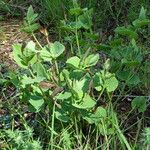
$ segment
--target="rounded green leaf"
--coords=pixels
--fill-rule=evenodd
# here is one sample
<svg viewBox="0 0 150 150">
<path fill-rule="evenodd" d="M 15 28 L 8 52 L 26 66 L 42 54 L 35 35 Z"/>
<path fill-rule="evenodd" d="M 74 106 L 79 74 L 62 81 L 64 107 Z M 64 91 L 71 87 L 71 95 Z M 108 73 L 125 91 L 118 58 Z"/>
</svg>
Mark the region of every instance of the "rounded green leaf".
<svg viewBox="0 0 150 150">
<path fill-rule="evenodd" d="M 88 67 L 96 65 L 99 59 L 99 54 L 92 54 L 90 55 L 86 58 L 84 62 L 84 66 L 85 68 Z"/>
<path fill-rule="evenodd" d="M 79 104 L 73 104 L 74 107 L 81 109 L 87 109 L 92 108 L 96 105 L 96 101 L 89 96 L 91 95 L 86 94 L 83 99 L 83 101 Z"/>
<path fill-rule="evenodd" d="M 44 101 L 42 97 L 40 96 L 35 95 L 31 95 L 29 102 L 35 109 L 37 113 L 38 112 L 39 112 L 44 103 Z"/>
<path fill-rule="evenodd" d="M 101 107 L 98 107 L 95 113 L 95 116 L 98 118 L 102 117 L 100 118 L 106 118 L 107 117 L 107 113 L 105 108 Z"/>
<path fill-rule="evenodd" d="M 50 47 L 50 52 L 52 57 L 55 58 L 59 57 L 64 51 L 65 49 L 64 45 L 60 44 L 62 43 L 55 41 L 57 42 L 52 43 Z"/>
<path fill-rule="evenodd" d="M 78 69 L 79 68 L 80 60 L 77 56 L 76 56 L 69 58 L 66 62 L 66 63 L 76 69 Z"/>
<path fill-rule="evenodd" d="M 131 104 L 132 106 L 133 107 L 131 108 L 138 109 L 139 112 L 143 112 L 146 111 L 147 106 L 146 102 L 147 102 L 146 98 L 142 96 L 138 97 L 137 97 L 133 99 Z"/>
<path fill-rule="evenodd" d="M 46 70 L 43 65 L 39 62 L 35 63 L 32 67 L 34 73 L 36 73 L 37 77 L 42 77 L 46 79 L 47 77 L 48 79 L 48 74 Z"/>
<path fill-rule="evenodd" d="M 105 88 L 106 88 L 108 92 L 112 92 L 115 91 L 118 86 L 118 80 L 114 77 L 113 76 L 105 80 Z"/>
<path fill-rule="evenodd" d="M 40 57 L 45 61 L 51 62 L 52 61 L 52 57 L 50 52 L 50 48 L 47 46 L 45 46 L 40 52 Z"/>
</svg>

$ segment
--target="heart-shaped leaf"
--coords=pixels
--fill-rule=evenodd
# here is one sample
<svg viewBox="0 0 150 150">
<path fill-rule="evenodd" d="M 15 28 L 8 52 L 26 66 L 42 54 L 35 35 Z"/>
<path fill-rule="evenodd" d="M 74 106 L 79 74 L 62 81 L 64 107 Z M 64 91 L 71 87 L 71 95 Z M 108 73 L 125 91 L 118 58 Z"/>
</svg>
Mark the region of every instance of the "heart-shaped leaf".
<svg viewBox="0 0 150 150">
<path fill-rule="evenodd" d="M 50 47 L 49 45 L 48 45 L 43 48 L 40 53 L 41 58 L 45 61 L 50 61 L 50 63 L 52 59 L 56 59 L 58 57 L 63 53 L 65 49 L 64 45 L 63 45 L 59 42 L 55 41 L 57 42 L 51 43 Z"/>
<path fill-rule="evenodd" d="M 30 98 L 29 103 L 35 108 L 36 112 L 39 112 L 41 109 L 44 103 L 44 101 L 42 97 L 40 96 L 35 95 L 31 95 Z"/>
</svg>

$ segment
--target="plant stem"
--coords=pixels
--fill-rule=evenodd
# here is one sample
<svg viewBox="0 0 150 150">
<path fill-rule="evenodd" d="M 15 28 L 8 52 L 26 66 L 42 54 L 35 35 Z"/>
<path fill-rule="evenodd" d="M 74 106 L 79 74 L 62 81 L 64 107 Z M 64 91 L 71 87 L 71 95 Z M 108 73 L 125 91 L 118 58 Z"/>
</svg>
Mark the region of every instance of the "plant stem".
<svg viewBox="0 0 150 150">
<path fill-rule="evenodd" d="M 100 93 L 97 99 L 97 101 L 100 100 L 101 97 L 105 89 L 106 88 L 103 88 Z"/>
<path fill-rule="evenodd" d="M 139 135 L 141 129 L 143 116 L 145 114 L 142 114 L 142 118 L 140 120 L 138 124 L 138 128 L 135 139 L 134 146 L 134 150 L 136 148 L 137 142 Z"/>
<path fill-rule="evenodd" d="M 33 32 L 32 35 L 34 39 L 40 48 L 43 49 L 42 45 L 40 44 L 38 40 L 34 34 Z"/>
<path fill-rule="evenodd" d="M 76 38 L 76 39 L 78 51 L 79 56 L 81 56 L 81 52 L 79 42 L 77 30 L 76 28 L 76 34 L 75 32 Z"/>
<path fill-rule="evenodd" d="M 104 133 L 105 141 L 106 145 L 106 149 L 109 150 L 109 143 L 107 135 L 107 133 L 104 121 L 103 120 L 102 118 L 101 120 L 102 126 Z M 104 149 L 105 149 L 105 148 L 104 147 Z"/>
<path fill-rule="evenodd" d="M 51 132 L 51 139 L 50 137 L 51 145 L 51 150 L 53 150 L 54 141 L 53 137 L 54 139 L 54 126 L 55 112 L 55 101 L 53 107 L 52 120 L 51 127 L 52 131 Z"/>
<path fill-rule="evenodd" d="M 78 34 L 78 30 L 76 26 L 75 33 L 76 39 L 78 51 L 78 54 L 81 58 L 81 53 L 79 41 Z M 77 16 L 76 18 L 76 24 L 77 22 Z"/>
<path fill-rule="evenodd" d="M 114 120 L 114 122 L 112 122 L 114 127 L 115 127 L 118 133 L 118 137 L 120 137 L 120 141 L 121 143 L 121 139 L 125 145 L 127 149 L 128 150 L 132 150 L 132 149 L 126 138 L 120 129 L 120 126 L 119 128 L 117 117 L 115 113 L 114 112 L 112 105 L 112 103 L 110 103 L 111 105 L 111 114 Z"/>
<path fill-rule="evenodd" d="M 59 70 L 57 60 L 54 60 L 55 67 L 57 75 L 59 75 Z"/>
</svg>

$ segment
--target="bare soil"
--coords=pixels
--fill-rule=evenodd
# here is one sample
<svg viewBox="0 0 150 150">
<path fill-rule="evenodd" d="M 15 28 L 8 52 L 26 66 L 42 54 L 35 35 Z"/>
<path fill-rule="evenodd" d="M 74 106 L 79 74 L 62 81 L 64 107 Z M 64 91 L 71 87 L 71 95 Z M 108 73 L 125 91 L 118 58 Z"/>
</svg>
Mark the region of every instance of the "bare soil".
<svg viewBox="0 0 150 150">
<path fill-rule="evenodd" d="M 22 25 L 22 21 L 18 20 L 10 19 L 11 20 L 1 21 L 0 22 L 0 64 L 4 64 L 3 63 L 7 66 L 11 68 L 14 63 L 11 62 L 13 62 L 12 57 L 12 53 L 11 55 L 12 49 L 12 45 L 15 43 L 23 43 L 24 41 L 28 41 L 30 39 L 28 35 L 27 34 L 20 31 L 20 29 Z"/>
</svg>

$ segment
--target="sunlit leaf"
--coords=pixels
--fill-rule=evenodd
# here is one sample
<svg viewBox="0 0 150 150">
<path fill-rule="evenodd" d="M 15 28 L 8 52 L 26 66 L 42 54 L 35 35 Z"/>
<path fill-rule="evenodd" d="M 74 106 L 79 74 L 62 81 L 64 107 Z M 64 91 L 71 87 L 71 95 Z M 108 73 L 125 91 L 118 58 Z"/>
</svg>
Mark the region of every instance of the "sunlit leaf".
<svg viewBox="0 0 150 150">
<path fill-rule="evenodd" d="M 85 68 L 88 67 L 96 65 L 99 59 L 99 54 L 93 54 L 89 55 L 89 56 L 85 58 L 84 65 Z"/>
<path fill-rule="evenodd" d="M 28 9 L 26 19 L 27 20 L 29 24 L 31 24 L 36 21 L 38 14 L 35 14 L 32 6 L 31 5 Z"/>
<path fill-rule="evenodd" d="M 89 96 L 91 95 L 86 94 L 83 99 L 81 103 L 79 104 L 73 104 L 74 107 L 81 109 L 87 109 L 92 108 L 96 105 L 96 101 Z"/>
<path fill-rule="evenodd" d="M 102 90 L 103 82 L 101 76 L 101 74 L 100 73 L 96 73 L 94 77 L 93 82 L 94 87 L 97 91 L 101 91 Z"/>
<path fill-rule="evenodd" d="M 118 80 L 113 76 L 105 80 L 105 86 L 108 92 L 112 92 L 115 91 L 118 86 Z"/>
<path fill-rule="evenodd" d="M 77 56 L 76 56 L 69 58 L 66 62 L 66 63 L 76 69 L 77 68 L 79 68 L 80 60 Z"/>
<path fill-rule="evenodd" d="M 49 78 L 48 77 L 48 75 L 45 68 L 44 67 L 40 62 L 36 62 L 38 63 L 35 63 L 32 67 L 34 73 L 36 73 L 37 77 Z"/>
<path fill-rule="evenodd" d="M 53 42 L 55 43 L 51 43 L 50 50 L 51 55 L 53 58 L 57 58 L 58 57 L 63 53 L 65 49 L 64 45 L 63 45 L 59 42 Z"/>
<path fill-rule="evenodd" d="M 20 44 L 14 44 L 13 47 L 13 57 L 17 64 L 21 67 L 26 69 L 28 66 L 27 65 L 23 60 L 22 47 L 22 45 Z"/>
<path fill-rule="evenodd" d="M 64 100 L 69 98 L 73 95 L 69 92 L 63 92 L 65 93 L 61 93 L 56 96 L 56 99 Z"/>
</svg>

